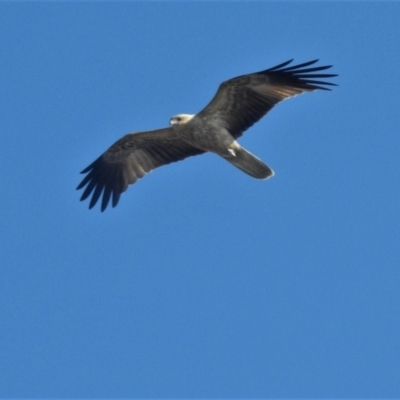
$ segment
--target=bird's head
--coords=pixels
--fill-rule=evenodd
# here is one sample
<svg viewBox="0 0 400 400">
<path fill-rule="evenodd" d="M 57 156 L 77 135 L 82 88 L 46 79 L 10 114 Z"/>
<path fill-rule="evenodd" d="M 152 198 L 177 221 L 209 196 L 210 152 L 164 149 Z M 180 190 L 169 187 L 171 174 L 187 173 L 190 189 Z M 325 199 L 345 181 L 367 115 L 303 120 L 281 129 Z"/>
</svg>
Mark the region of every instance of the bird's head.
<svg viewBox="0 0 400 400">
<path fill-rule="evenodd" d="M 195 115 L 185 114 L 180 114 L 173 116 L 170 120 L 170 124 L 171 126 L 184 124 L 191 120 L 194 116 Z"/>
</svg>

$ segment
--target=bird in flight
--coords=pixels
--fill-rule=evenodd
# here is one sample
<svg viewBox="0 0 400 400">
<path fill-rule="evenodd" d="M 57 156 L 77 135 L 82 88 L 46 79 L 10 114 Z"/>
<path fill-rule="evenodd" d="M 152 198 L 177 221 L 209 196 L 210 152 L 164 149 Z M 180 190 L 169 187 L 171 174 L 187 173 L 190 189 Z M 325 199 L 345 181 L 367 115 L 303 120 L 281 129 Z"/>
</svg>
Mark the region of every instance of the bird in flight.
<svg viewBox="0 0 400 400">
<path fill-rule="evenodd" d="M 195 115 L 179 114 L 170 118 L 170 127 L 154 130 L 127 134 L 116 142 L 81 173 L 86 175 L 76 189 L 84 189 L 80 201 L 85 200 L 91 195 L 89 206 L 90 210 L 101 197 L 101 211 L 104 211 L 111 200 L 113 208 L 117 205 L 121 194 L 132 184 L 155 168 L 193 156 L 209 152 L 217 154 L 247 174 L 258 179 L 266 179 L 274 175 L 273 170 L 252 154 L 243 148 L 236 140 L 250 127 L 270 111 L 277 103 L 293 96 L 318 89 L 329 90 L 329 86 L 337 86 L 333 83 L 319 80 L 336 76 L 336 74 L 319 73 L 332 66 L 312 66 L 319 60 L 314 60 L 301 64 L 289 66 L 293 59 L 269 69 L 233 78 L 221 83 L 215 95 L 206 107 Z"/>
</svg>

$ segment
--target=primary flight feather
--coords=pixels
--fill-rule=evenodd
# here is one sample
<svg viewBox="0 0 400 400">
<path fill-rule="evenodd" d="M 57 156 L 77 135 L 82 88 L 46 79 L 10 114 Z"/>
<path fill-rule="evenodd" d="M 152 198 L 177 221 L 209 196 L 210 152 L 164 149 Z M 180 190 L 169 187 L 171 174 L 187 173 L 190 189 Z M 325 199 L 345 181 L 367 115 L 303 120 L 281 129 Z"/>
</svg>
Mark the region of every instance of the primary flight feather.
<svg viewBox="0 0 400 400">
<path fill-rule="evenodd" d="M 89 208 L 93 207 L 101 197 L 101 211 L 105 210 L 111 199 L 113 208 L 117 205 L 121 194 L 132 184 L 149 172 L 158 167 L 206 152 L 212 152 L 222 157 L 246 173 L 258 179 L 266 179 L 274 175 L 273 171 L 259 159 L 239 145 L 236 140 L 246 130 L 259 120 L 280 101 L 302 93 L 319 89 L 328 90 L 334 83 L 319 80 L 333 77 L 338 75 L 321 73 L 332 66 L 308 67 L 319 60 L 315 60 L 289 67 L 291 60 L 266 70 L 233 78 L 222 83 L 214 97 L 206 107 L 196 115 L 180 114 L 172 117 L 168 128 L 129 134 L 121 138 L 96 160 L 80 173 L 87 174 L 77 188 L 78 190 L 84 188 L 81 201 L 91 196 Z"/>
</svg>

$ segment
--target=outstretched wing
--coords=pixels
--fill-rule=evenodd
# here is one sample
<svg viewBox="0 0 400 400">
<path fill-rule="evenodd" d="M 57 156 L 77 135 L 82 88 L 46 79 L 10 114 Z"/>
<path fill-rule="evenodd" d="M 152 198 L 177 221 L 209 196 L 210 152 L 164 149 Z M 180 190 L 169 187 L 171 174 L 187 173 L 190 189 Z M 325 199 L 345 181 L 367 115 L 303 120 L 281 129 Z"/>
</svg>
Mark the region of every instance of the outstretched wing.
<svg viewBox="0 0 400 400">
<path fill-rule="evenodd" d="M 313 91 L 318 89 L 331 90 L 325 86 L 337 85 L 330 82 L 321 81 L 320 79 L 338 76 L 334 74 L 323 74 L 319 72 L 330 68 L 332 66 L 325 66 L 306 68 L 319 60 L 314 60 L 298 65 L 287 67 L 293 60 L 289 60 L 272 68 L 259 72 L 241 76 L 223 82 L 211 102 L 197 115 L 208 120 L 223 126 L 236 138 L 242 135 L 244 131 L 260 119 L 279 102 L 287 98 L 309 91 Z"/>
<path fill-rule="evenodd" d="M 101 206 L 101 211 L 105 210 L 111 198 L 113 208 L 117 205 L 121 194 L 132 184 L 149 172 L 158 167 L 187 158 L 187 157 L 201 154 L 205 152 L 196 148 L 180 140 L 171 127 L 153 131 L 129 134 L 120 139 L 96 160 L 80 173 L 87 174 L 78 186 L 77 190 L 85 188 L 80 200 L 84 200 L 92 194 L 89 209 L 94 206 L 102 195 Z"/>
</svg>

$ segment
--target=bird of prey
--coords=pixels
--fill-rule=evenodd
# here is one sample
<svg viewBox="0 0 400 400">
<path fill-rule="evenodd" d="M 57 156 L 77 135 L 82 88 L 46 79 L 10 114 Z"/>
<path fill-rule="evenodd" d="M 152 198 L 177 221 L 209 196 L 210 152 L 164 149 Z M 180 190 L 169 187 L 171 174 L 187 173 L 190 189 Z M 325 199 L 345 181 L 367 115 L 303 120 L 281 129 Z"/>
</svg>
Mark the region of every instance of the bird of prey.
<svg viewBox="0 0 400 400">
<path fill-rule="evenodd" d="M 206 107 L 195 115 L 179 114 L 170 118 L 170 127 L 154 130 L 127 134 L 115 143 L 97 159 L 80 173 L 87 174 L 76 189 L 85 188 L 80 200 L 84 200 L 92 195 L 89 205 L 90 210 L 101 197 L 101 211 L 105 210 L 111 199 L 113 208 L 117 205 L 121 195 L 129 186 L 155 168 L 193 156 L 209 152 L 217 154 L 252 177 L 259 179 L 266 179 L 274 175 L 273 170 L 255 156 L 240 146 L 237 140 L 245 131 L 266 114 L 279 102 L 293 96 L 318 89 L 330 90 L 327 86 L 337 85 L 319 79 L 338 76 L 334 74 L 319 73 L 332 66 L 312 66 L 319 60 L 314 60 L 300 64 L 289 66 L 293 59 L 266 70 L 236 77 L 221 83 L 215 95 Z"/>
</svg>

